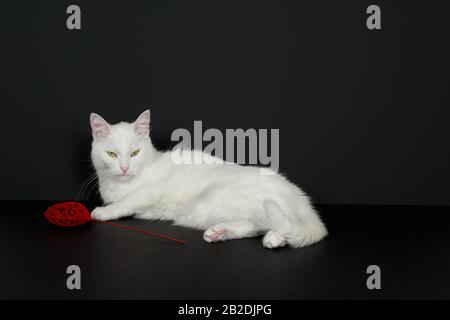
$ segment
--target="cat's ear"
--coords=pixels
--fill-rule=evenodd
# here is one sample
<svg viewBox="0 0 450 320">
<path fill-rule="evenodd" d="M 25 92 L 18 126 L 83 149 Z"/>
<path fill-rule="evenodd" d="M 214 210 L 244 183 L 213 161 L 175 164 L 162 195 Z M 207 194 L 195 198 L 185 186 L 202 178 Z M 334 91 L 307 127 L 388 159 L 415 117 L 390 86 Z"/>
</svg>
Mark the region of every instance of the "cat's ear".
<svg viewBox="0 0 450 320">
<path fill-rule="evenodd" d="M 149 135 L 150 127 L 150 110 L 148 109 L 142 113 L 141 114 L 134 123 L 134 130 L 136 134 L 140 137 L 145 137 Z"/>
<path fill-rule="evenodd" d="M 99 115 L 95 113 L 91 113 L 90 118 L 90 123 L 92 131 L 92 136 L 93 134 L 94 139 L 97 139 L 108 136 L 111 132 L 111 130 L 109 124 Z"/>
</svg>

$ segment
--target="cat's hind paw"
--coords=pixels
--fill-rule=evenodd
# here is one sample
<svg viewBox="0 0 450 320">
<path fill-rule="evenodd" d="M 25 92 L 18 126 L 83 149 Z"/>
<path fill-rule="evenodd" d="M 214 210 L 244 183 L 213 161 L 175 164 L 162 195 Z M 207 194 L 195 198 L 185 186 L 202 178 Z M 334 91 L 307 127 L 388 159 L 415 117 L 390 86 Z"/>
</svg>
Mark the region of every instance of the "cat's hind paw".
<svg viewBox="0 0 450 320">
<path fill-rule="evenodd" d="M 270 230 L 266 234 L 263 239 L 263 245 L 264 247 L 269 249 L 273 249 L 285 246 L 287 243 L 286 239 L 281 235 L 278 232 Z"/>
<path fill-rule="evenodd" d="M 204 240 L 209 243 L 217 242 L 226 240 L 226 238 L 227 230 L 222 228 L 214 227 L 210 227 L 212 228 L 209 228 L 204 232 L 203 237 Z"/>
</svg>

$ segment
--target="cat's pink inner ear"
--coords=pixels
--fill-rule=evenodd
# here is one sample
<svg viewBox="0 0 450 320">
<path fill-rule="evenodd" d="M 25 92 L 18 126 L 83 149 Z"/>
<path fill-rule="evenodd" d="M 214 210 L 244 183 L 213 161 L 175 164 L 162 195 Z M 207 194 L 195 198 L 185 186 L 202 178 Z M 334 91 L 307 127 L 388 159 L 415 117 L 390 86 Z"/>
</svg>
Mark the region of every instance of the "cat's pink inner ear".
<svg viewBox="0 0 450 320">
<path fill-rule="evenodd" d="M 151 111 L 147 110 L 140 115 L 134 123 L 134 130 L 137 136 L 144 137 L 149 135 L 150 117 L 150 112 Z"/>
<path fill-rule="evenodd" d="M 90 121 L 93 137 L 97 139 L 100 138 L 105 137 L 111 133 L 110 127 L 108 123 L 99 115 L 94 113 L 92 113 L 90 117 Z"/>
</svg>

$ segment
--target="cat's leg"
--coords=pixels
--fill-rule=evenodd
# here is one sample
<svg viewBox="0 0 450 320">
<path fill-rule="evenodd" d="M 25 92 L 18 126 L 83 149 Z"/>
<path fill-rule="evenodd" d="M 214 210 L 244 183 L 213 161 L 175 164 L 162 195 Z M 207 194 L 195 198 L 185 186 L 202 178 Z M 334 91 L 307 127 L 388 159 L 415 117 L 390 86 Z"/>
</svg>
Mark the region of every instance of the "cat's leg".
<svg viewBox="0 0 450 320">
<path fill-rule="evenodd" d="M 254 237 L 262 234 L 266 231 L 251 222 L 246 220 L 240 221 L 233 221 L 220 223 L 213 226 L 209 228 L 204 232 L 203 237 L 205 241 L 210 242 L 216 242 L 234 239 L 239 239 L 241 238 Z"/>
<path fill-rule="evenodd" d="M 98 207 L 92 211 L 91 215 L 92 219 L 101 220 L 103 221 L 108 220 L 113 220 L 129 216 L 136 214 L 145 212 L 157 201 L 157 197 L 146 192 L 140 191 L 142 192 L 137 192 L 130 196 L 120 201 L 114 202 L 108 205 L 102 207 Z"/>
<path fill-rule="evenodd" d="M 133 215 L 135 212 L 131 207 L 115 204 L 111 204 L 109 205 L 95 208 L 91 213 L 91 218 L 95 220 L 102 220 L 102 221 L 119 219 L 120 218 Z"/>
</svg>

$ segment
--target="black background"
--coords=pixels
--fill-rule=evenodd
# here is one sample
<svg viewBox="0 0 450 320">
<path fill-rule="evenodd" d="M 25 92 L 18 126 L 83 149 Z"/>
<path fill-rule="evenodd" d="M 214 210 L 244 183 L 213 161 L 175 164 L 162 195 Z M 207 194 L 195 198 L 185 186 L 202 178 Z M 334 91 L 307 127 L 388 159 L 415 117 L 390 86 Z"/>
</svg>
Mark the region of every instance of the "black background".
<svg viewBox="0 0 450 320">
<path fill-rule="evenodd" d="M 89 166 L 90 132 L 88 120 L 90 111 L 100 113 L 110 122 L 131 121 L 149 106 L 152 112 L 152 139 L 158 148 L 169 148 L 171 131 L 180 127 L 192 129 L 194 120 L 203 120 L 203 128 L 280 128 L 280 170 L 303 188 L 319 203 L 416 204 L 450 205 L 450 161 L 448 120 L 449 116 L 448 10 L 443 1 L 346 1 L 322 0 L 300 1 L 78 1 L 29 1 L 3 1 L 1 7 L 2 93 L 0 97 L 2 150 L 0 159 L 1 177 L 0 199 L 43 200 L 74 199 L 80 190 L 82 183 L 92 170 Z M 382 9 L 382 30 L 371 31 L 366 28 L 366 7 L 377 3 Z M 80 5 L 82 12 L 82 29 L 73 31 L 66 29 L 66 7 L 71 4 Z"/>
</svg>

